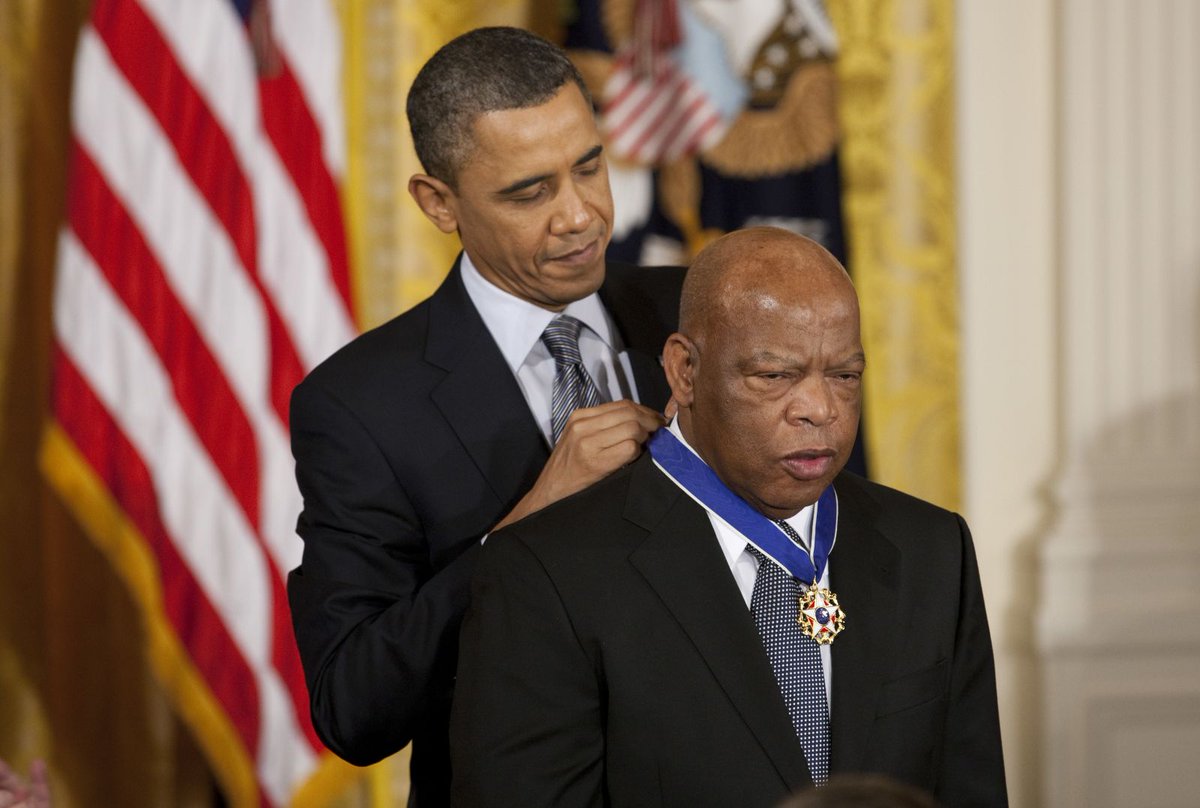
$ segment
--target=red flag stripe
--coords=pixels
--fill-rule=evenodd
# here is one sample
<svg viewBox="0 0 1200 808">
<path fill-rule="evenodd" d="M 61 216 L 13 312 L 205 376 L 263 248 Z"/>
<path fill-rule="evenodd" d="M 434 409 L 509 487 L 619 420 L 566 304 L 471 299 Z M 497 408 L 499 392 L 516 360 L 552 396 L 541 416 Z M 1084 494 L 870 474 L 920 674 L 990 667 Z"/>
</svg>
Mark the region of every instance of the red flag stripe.
<svg viewBox="0 0 1200 808">
<path fill-rule="evenodd" d="M 635 155 L 638 151 L 631 144 L 639 143 L 649 135 L 653 136 L 661 121 L 672 116 L 674 109 L 674 98 L 686 85 L 685 79 L 676 73 L 669 84 L 654 93 L 651 103 L 646 105 L 636 115 L 628 114 L 623 110 L 616 111 L 616 120 L 614 126 L 609 129 L 613 145 L 619 154 Z"/>
<path fill-rule="evenodd" d="M 628 151 L 634 154 L 640 154 L 648 142 L 655 141 L 661 146 L 671 143 L 673 138 L 686 122 L 693 110 L 704 103 L 704 98 L 698 99 L 682 111 L 678 106 L 675 97 L 668 99 L 655 118 L 644 130 Z M 681 75 L 671 89 L 671 96 L 684 95 L 691 89 L 690 83 Z M 669 125 L 669 130 L 663 131 Z"/>
<path fill-rule="evenodd" d="M 257 261 L 256 229 L 251 191 L 231 143 L 206 102 L 177 63 L 161 33 L 139 4 L 130 0 L 97 0 L 94 10 L 94 27 L 103 39 L 115 64 L 148 107 L 174 148 L 181 164 L 231 239 L 241 263 L 256 290 L 267 315 L 270 353 L 270 400 L 277 415 L 286 426 L 291 389 L 304 377 L 303 365 L 272 297 L 264 288 Z"/>
<path fill-rule="evenodd" d="M 167 135 L 187 173 L 205 198 L 228 234 L 244 267 L 252 274 L 257 272 L 255 221 L 250 188 L 225 132 L 216 122 L 206 102 L 179 66 L 157 28 L 139 5 L 131 0 L 95 0 L 92 24 L 106 44 L 112 59 L 155 117 L 163 133 Z"/>
<path fill-rule="evenodd" d="M 679 83 L 680 78 L 677 73 L 670 71 L 661 71 L 652 84 L 636 81 L 631 82 L 630 90 L 646 88 L 645 94 L 630 106 L 624 100 L 607 105 L 605 111 L 606 119 L 610 121 L 610 134 L 614 140 L 625 134 L 626 130 L 635 125 L 647 108 L 666 94 L 673 91 L 675 85 Z M 625 98 L 632 94 L 627 91 Z"/>
<path fill-rule="evenodd" d="M 295 707 L 271 658 L 272 607 L 275 601 L 268 584 L 270 576 L 262 551 L 239 508 L 175 400 L 170 379 L 152 345 L 74 233 L 67 228 L 59 242 L 59 283 L 55 292 L 55 333 L 67 354 L 143 460 L 153 479 L 162 519 L 181 556 L 219 614 L 252 671 L 259 694 L 261 730 L 255 756 L 246 756 L 276 804 L 284 803 L 298 776 L 310 771 L 316 756 L 300 727 Z M 205 723 L 193 724 L 210 744 L 218 738 Z M 230 780 L 241 792 L 241 780 Z"/>
<path fill-rule="evenodd" d="M 604 90 L 607 99 L 604 104 L 606 110 L 618 108 L 625 104 L 631 94 L 640 89 L 644 88 L 644 84 L 637 80 L 627 60 L 623 62 L 619 60 Z"/>
<path fill-rule="evenodd" d="M 710 134 L 719 129 L 723 123 L 721 116 L 714 111 L 695 131 L 691 138 L 666 154 L 668 158 L 676 158 L 683 154 L 693 152 L 703 148 Z"/>
<path fill-rule="evenodd" d="M 257 531 L 259 520 L 259 469 L 256 455 L 244 450 L 257 444 L 254 430 L 216 360 L 168 284 L 157 261 L 124 208 L 78 141 L 72 140 L 70 155 L 71 187 L 67 201 L 70 226 L 157 351 L 171 379 L 178 403 L 250 524 Z"/>
<path fill-rule="evenodd" d="M 146 541 L 159 566 L 164 610 L 196 667 L 226 711 L 248 752 L 257 749 L 260 734 L 258 696 L 253 673 L 212 605 L 180 555 L 161 518 L 152 479 L 147 466 L 61 347 L 56 344 L 53 357 L 54 377 L 52 404 L 57 421 L 107 487 L 111 495 Z"/>
<path fill-rule="evenodd" d="M 307 690 L 295 645 L 283 582 L 283 575 L 263 539 L 259 516 L 259 471 L 254 430 L 217 362 L 167 282 L 164 273 L 129 216 L 83 148 L 75 141 L 72 148 L 72 186 L 68 204 L 72 228 L 159 356 L 172 383 L 174 397 L 244 513 L 267 564 L 272 604 L 272 659 L 297 710 L 300 725 L 313 748 L 320 748 L 309 715 Z"/>
<path fill-rule="evenodd" d="M 338 183 L 344 175 L 347 149 L 341 84 L 338 68 L 342 58 L 342 43 L 337 36 L 330 36 L 329 32 L 338 30 L 339 22 L 335 4 L 329 2 L 289 3 L 282 0 L 266 0 L 273 10 L 270 20 L 271 28 L 280 49 L 302 91 L 322 137 L 323 160 Z"/>
<path fill-rule="evenodd" d="M 658 140 L 657 149 L 658 154 L 672 154 L 682 146 L 687 147 L 695 141 L 695 131 L 689 133 L 689 128 L 695 130 L 698 120 L 701 124 L 698 131 L 705 132 L 716 114 L 709 108 L 709 102 L 703 95 L 697 95 L 686 108 L 677 111 L 668 131 Z"/>
<path fill-rule="evenodd" d="M 289 393 L 302 374 L 354 335 L 346 245 L 337 180 L 341 163 L 339 44 L 335 10 L 324 0 L 276 19 L 286 68 L 281 76 L 262 82 L 246 27 L 229 0 L 94 0 L 90 22 L 80 37 L 74 82 L 68 222 L 60 237 L 55 305 L 54 416 L 48 445 L 95 469 L 75 472 L 108 490 L 110 505 L 66 477 L 50 479 L 85 518 L 98 507 L 128 511 L 130 552 L 146 565 L 135 588 L 159 641 L 190 659 L 187 688 L 170 691 L 233 796 L 245 798 L 249 765 L 260 786 L 253 799 L 264 805 L 288 805 L 321 769 L 323 752 L 311 727 L 306 689 L 291 628 L 282 572 L 298 563 L 301 549 L 293 525 L 300 503 L 286 437 Z M 100 522 L 85 520 L 102 547 L 108 539 Z M 223 762 L 219 749 L 230 748 L 231 732 L 237 749 Z M 205 719 L 218 704 L 225 718 Z"/>
<path fill-rule="evenodd" d="M 337 186 L 323 159 L 321 134 L 288 62 L 281 56 L 283 68 L 279 75 L 260 80 L 259 86 L 264 129 L 301 196 L 310 221 L 326 253 L 330 274 L 348 315 L 353 311 L 345 237 L 341 207 Z"/>
</svg>

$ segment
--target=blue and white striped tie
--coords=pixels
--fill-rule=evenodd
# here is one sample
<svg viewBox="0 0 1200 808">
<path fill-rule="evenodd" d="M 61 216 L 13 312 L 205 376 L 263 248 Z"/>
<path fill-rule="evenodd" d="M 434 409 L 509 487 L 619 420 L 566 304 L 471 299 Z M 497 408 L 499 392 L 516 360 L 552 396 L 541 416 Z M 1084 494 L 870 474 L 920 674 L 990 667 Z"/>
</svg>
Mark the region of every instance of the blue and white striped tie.
<svg viewBox="0 0 1200 808">
<path fill-rule="evenodd" d="M 555 376 L 552 393 L 551 424 L 553 443 L 557 443 L 571 413 L 577 408 L 597 406 L 604 400 L 583 365 L 578 340 L 583 323 L 567 315 L 558 315 L 543 331 L 541 339 L 555 360 Z"/>
<path fill-rule="evenodd" d="M 829 777 L 829 714 L 819 647 L 813 639 L 802 634 L 797 618 L 800 592 L 806 586 L 751 545 L 746 548 L 760 562 L 751 600 L 751 611 L 796 732 L 801 743 L 815 785 L 823 785 Z M 801 539 L 791 526 L 779 520 L 778 525 L 799 545 Z"/>
</svg>

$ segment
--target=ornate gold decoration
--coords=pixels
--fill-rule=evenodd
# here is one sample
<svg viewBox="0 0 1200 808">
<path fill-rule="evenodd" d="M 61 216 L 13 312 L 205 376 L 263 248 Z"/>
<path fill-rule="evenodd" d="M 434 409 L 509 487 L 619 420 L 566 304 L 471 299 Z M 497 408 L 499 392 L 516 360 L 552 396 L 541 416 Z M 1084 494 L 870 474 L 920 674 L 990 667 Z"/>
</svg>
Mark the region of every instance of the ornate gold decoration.
<svg viewBox="0 0 1200 808">
<path fill-rule="evenodd" d="M 797 619 L 803 635 L 811 638 L 820 645 L 831 645 L 836 638 L 845 627 L 845 613 L 840 606 L 836 594 L 830 590 L 814 584 L 806 588 L 799 601 Z"/>
<path fill-rule="evenodd" d="M 752 179 L 799 170 L 827 159 L 833 152 L 839 133 L 835 115 L 836 77 L 832 66 L 823 59 L 803 63 L 796 67 L 774 108 L 763 109 L 747 108 L 738 117 L 718 144 L 703 153 L 702 161 L 726 175 Z"/>
<path fill-rule="evenodd" d="M 0 4 L 0 325 L 0 356 L 7 357 L 13 336 L 14 308 L 18 299 L 16 288 L 21 263 L 19 254 L 23 239 L 22 208 L 20 195 L 26 126 L 25 108 L 29 100 L 29 53 L 36 45 L 36 15 L 40 10 L 37 3 L 21 0 L 16 2 Z M 4 392 L 7 368 L 0 363 L 0 394 Z M 0 427 L 5 414 L 0 410 Z"/>
<path fill-rule="evenodd" d="M 433 0 L 338 0 L 344 25 L 345 83 L 348 129 L 348 169 L 344 195 L 355 276 L 358 322 L 364 327 L 375 326 L 429 296 L 444 278 L 460 246 L 457 238 L 440 233 L 423 215 L 406 191 L 409 176 L 422 170 L 412 146 L 404 110 L 409 85 L 428 57 L 449 39 L 475 27 L 490 25 L 525 25 L 529 20 L 530 4 L 524 0 L 467 0 L 451 3 Z"/>
<path fill-rule="evenodd" d="M 685 157 L 668 164 L 660 165 L 657 192 L 663 213 L 679 227 L 684 237 L 686 252 L 692 257 L 710 242 L 724 234 L 722 230 L 715 228 L 702 229 L 699 212 L 700 208 L 701 184 L 698 161 L 693 157 Z"/>
<path fill-rule="evenodd" d="M 955 248 L 953 61 L 954 20 L 952 0 L 830 0 L 828 7 L 841 43 L 837 62 L 842 130 L 843 203 L 847 219 L 850 257 L 863 312 L 863 341 L 871 369 L 865 385 L 865 426 L 870 464 L 874 478 L 953 509 L 959 505 L 958 317 Z"/>
</svg>

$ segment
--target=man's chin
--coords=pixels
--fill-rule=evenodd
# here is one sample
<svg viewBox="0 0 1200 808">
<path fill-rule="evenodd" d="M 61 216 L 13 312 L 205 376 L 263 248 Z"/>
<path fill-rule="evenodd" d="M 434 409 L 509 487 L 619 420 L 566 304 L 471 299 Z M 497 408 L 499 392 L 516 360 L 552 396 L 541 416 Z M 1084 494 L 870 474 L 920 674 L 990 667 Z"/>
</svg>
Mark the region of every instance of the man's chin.
<svg viewBox="0 0 1200 808">
<path fill-rule="evenodd" d="M 752 505 L 762 514 L 773 520 L 787 519 L 792 517 L 803 509 L 815 503 L 828 485 L 828 481 L 814 481 L 801 487 L 789 486 L 786 492 L 780 492 L 768 500 L 750 501 Z"/>
<path fill-rule="evenodd" d="M 573 295 L 572 300 L 580 299 L 598 291 L 605 281 L 606 263 L 601 252 L 599 258 L 591 263 L 574 268 L 568 279 L 564 279 L 564 286 Z"/>
</svg>

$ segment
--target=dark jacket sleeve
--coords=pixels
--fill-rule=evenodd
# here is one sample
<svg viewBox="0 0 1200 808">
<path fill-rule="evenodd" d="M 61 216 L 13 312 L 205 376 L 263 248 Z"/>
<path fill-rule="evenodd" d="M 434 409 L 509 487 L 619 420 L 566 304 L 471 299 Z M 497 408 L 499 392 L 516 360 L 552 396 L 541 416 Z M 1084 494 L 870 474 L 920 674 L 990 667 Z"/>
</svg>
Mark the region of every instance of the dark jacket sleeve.
<svg viewBox="0 0 1200 808">
<path fill-rule="evenodd" d="M 510 807 L 585 808 L 603 805 L 604 741 L 601 695 L 597 672 L 574 632 L 570 617 L 548 573 L 512 527 L 487 539 L 472 585 L 470 607 L 462 629 L 457 685 L 451 720 L 452 805 L 468 808 Z"/>
<path fill-rule="evenodd" d="M 936 792 L 938 799 L 946 806 L 1004 806 L 1008 805 L 998 713 L 993 654 L 976 557 L 969 529 L 963 519 L 957 518 L 962 544 L 959 622 L 951 668 L 949 708 L 946 719 L 942 773 Z"/>
<path fill-rule="evenodd" d="M 456 656 L 457 631 L 467 604 L 469 582 L 479 542 L 470 540 L 466 551 L 440 569 L 433 568 L 424 531 L 410 500 L 368 430 L 332 393 L 310 381 L 298 387 L 292 398 L 291 427 L 298 482 L 305 502 L 297 529 L 305 543 L 301 566 L 289 576 L 288 593 L 296 636 L 310 694 L 313 723 L 322 741 L 339 756 L 358 765 L 368 765 L 402 749 L 423 722 L 444 721 L 450 699 Z"/>
</svg>

